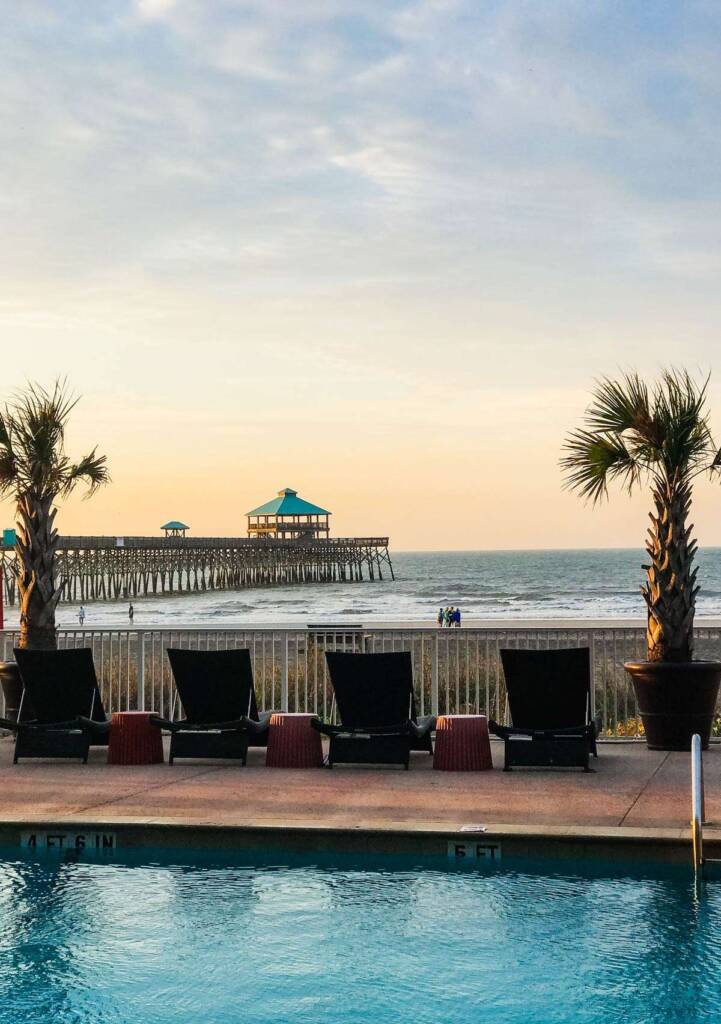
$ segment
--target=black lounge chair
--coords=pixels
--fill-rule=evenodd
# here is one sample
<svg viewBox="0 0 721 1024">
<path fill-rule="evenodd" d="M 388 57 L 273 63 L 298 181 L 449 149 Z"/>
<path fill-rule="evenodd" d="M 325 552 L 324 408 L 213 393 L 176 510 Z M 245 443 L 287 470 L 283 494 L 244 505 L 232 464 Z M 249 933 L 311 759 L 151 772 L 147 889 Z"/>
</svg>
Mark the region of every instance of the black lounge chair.
<svg viewBox="0 0 721 1024">
<path fill-rule="evenodd" d="M 107 745 L 110 725 L 106 718 L 94 668 L 92 651 L 89 647 L 52 651 L 15 649 L 14 653 L 23 685 L 23 693 L 16 723 L 0 721 L 3 727 L 16 732 L 14 763 L 20 758 L 79 758 L 86 764 L 90 745 Z"/>
<path fill-rule="evenodd" d="M 168 649 L 167 652 L 177 691 L 186 718 L 174 721 L 175 697 L 170 720 L 154 717 L 153 722 L 171 733 L 169 764 L 177 757 L 213 759 L 218 758 L 239 760 L 245 765 L 249 745 L 266 746 L 271 711 L 258 714 L 249 649 L 207 651 Z"/>
<path fill-rule="evenodd" d="M 433 753 L 431 730 L 435 727 L 435 716 L 417 719 L 414 694 L 411 656 L 409 652 L 370 654 L 326 652 L 326 658 L 334 693 L 334 705 L 337 709 L 341 724 L 335 725 L 314 719 L 312 726 L 329 737 L 328 768 L 338 763 L 366 763 L 399 764 L 408 769 L 411 750 Z"/>
<path fill-rule="evenodd" d="M 587 647 L 552 650 L 501 649 L 501 653 L 512 726 L 504 726 L 492 721 L 488 724 L 490 731 L 505 741 L 505 771 L 515 767 L 580 767 L 589 773 L 589 755 L 597 756 L 596 737 L 601 724 L 592 718 L 590 651 Z"/>
</svg>

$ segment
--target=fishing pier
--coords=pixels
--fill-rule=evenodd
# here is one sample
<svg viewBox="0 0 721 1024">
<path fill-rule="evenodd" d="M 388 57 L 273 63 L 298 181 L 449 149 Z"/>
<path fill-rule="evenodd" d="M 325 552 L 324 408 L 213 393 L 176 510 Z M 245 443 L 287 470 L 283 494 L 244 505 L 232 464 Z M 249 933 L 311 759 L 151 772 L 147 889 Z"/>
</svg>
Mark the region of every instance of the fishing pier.
<svg viewBox="0 0 721 1024">
<path fill-rule="evenodd" d="M 272 538 L 170 537 L 68 537 L 60 537 L 56 558 L 56 579 L 63 589 L 61 601 L 109 600 L 149 595 L 236 589 L 287 584 L 349 582 L 394 578 L 387 537 L 286 540 Z M 16 601 L 16 555 L 13 547 L 2 546 L 0 558 L 4 571 L 6 601 L 11 605 Z"/>
<path fill-rule="evenodd" d="M 308 583 L 342 583 L 394 579 L 387 537 L 329 537 L 328 512 L 298 498 L 295 491 L 286 489 L 274 500 L 248 514 L 248 537 L 187 537 L 188 525 L 175 520 L 163 525 L 164 536 L 60 536 L 56 556 L 56 582 L 62 589 L 62 601 L 76 602 Z M 6 601 L 10 606 L 16 602 L 17 559 L 13 531 L 6 531 L 0 550 L 0 559 Z"/>
</svg>

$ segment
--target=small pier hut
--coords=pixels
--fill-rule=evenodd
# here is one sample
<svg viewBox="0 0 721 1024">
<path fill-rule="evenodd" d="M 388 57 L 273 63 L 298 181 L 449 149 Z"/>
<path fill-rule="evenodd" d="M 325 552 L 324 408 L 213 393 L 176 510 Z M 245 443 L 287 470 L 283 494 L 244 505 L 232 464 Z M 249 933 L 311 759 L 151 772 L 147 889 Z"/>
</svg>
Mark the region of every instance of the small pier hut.
<svg viewBox="0 0 721 1024">
<path fill-rule="evenodd" d="M 275 498 L 247 513 L 249 537 L 273 537 L 281 539 L 326 539 L 329 534 L 329 518 L 330 512 L 299 497 L 296 491 L 290 488 L 283 488 Z"/>
<path fill-rule="evenodd" d="M 169 521 L 160 528 L 164 531 L 166 537 L 185 537 L 189 526 L 179 521 Z"/>
</svg>

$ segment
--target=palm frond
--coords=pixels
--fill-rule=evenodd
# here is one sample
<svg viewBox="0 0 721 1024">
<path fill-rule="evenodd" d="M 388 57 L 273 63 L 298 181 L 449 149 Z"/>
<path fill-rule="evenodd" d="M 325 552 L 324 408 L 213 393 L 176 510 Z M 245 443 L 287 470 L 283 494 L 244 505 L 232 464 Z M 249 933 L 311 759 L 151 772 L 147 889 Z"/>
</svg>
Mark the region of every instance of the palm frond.
<svg viewBox="0 0 721 1024">
<path fill-rule="evenodd" d="M 91 494 L 108 479 L 105 457 L 98 456 L 95 449 L 78 463 L 71 462 L 64 449 L 66 423 L 78 400 L 69 390 L 65 380 L 57 378 L 51 390 L 32 382 L 11 401 L 0 416 L 0 493 L 13 493 L 17 498 L 27 493 L 37 500 L 53 500 L 57 496 L 67 496 L 79 481 L 87 482 Z"/>
<path fill-rule="evenodd" d="M 17 479 L 17 465 L 13 448 L 11 428 L 11 420 L 6 414 L 0 413 L 0 496 L 12 492 Z"/>
<path fill-rule="evenodd" d="M 8 448 L 0 448 L 0 495 L 5 495 L 11 492 L 14 488 L 17 478 L 17 468 L 12 450 Z"/>
<path fill-rule="evenodd" d="M 600 378 L 593 391 L 593 400 L 586 414 L 586 423 L 591 430 L 607 433 L 621 433 L 631 430 L 642 432 L 646 430 L 651 422 L 651 410 L 648 387 L 637 374 L 626 374 L 619 380 Z"/>
<path fill-rule="evenodd" d="M 569 453 L 561 459 L 566 488 L 579 492 L 581 496 L 596 503 L 607 496 L 608 483 L 619 478 L 629 492 L 638 480 L 642 467 L 622 440 L 614 435 L 578 429 L 567 437 L 563 450 Z"/>
<path fill-rule="evenodd" d="M 666 369 L 650 389 L 637 373 L 627 373 L 617 380 L 602 378 L 594 387 L 592 402 L 586 413 L 583 429 L 569 436 L 565 446 L 567 454 L 560 460 L 566 476 L 566 485 L 597 501 L 607 493 L 608 482 L 619 477 L 629 492 L 646 473 L 656 486 L 662 486 L 664 481 L 673 482 L 675 486 L 684 481 L 689 482 L 699 471 L 721 470 L 721 454 L 714 444 L 708 421 L 707 402 L 708 377 L 698 383 L 686 370 Z"/>
<path fill-rule="evenodd" d="M 69 466 L 65 473 L 65 480 L 60 492 L 64 497 L 71 492 L 77 483 L 84 482 L 88 484 L 86 497 L 90 497 L 101 486 L 108 483 L 110 479 L 107 466 L 107 457 L 103 455 L 97 456 L 97 449 L 93 449 L 89 454 L 85 456 L 77 463 Z"/>
<path fill-rule="evenodd" d="M 8 416 L 4 413 L 0 413 L 0 448 L 10 449 L 12 446 L 11 435 L 8 424 Z"/>
<path fill-rule="evenodd" d="M 711 468 L 715 452 L 715 446 L 712 439 L 706 409 L 708 376 L 699 386 L 687 371 L 665 370 L 656 386 L 654 396 L 655 414 L 663 432 L 661 459 L 669 475 L 674 472 L 683 471 L 693 472 L 700 468 Z"/>
<path fill-rule="evenodd" d="M 18 394 L 8 410 L 19 473 L 22 483 L 38 493 L 52 491 L 62 477 L 62 451 L 65 421 L 74 403 L 73 399 L 65 394 L 62 383 L 57 381 L 51 393 L 38 384 L 29 384 L 23 393 Z"/>
</svg>

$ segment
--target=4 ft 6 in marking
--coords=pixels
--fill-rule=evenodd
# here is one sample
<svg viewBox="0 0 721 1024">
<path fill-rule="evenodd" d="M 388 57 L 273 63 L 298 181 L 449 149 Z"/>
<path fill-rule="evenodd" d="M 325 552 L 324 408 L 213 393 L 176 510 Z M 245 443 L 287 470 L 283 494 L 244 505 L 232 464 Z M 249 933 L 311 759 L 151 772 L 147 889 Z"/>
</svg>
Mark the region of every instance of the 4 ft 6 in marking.
<svg viewBox="0 0 721 1024">
<path fill-rule="evenodd" d="M 117 848 L 117 838 L 115 833 L 96 832 L 80 833 L 57 831 L 39 831 L 35 832 L 22 832 L 19 845 L 24 848 L 39 850 L 111 850 Z"/>
</svg>

